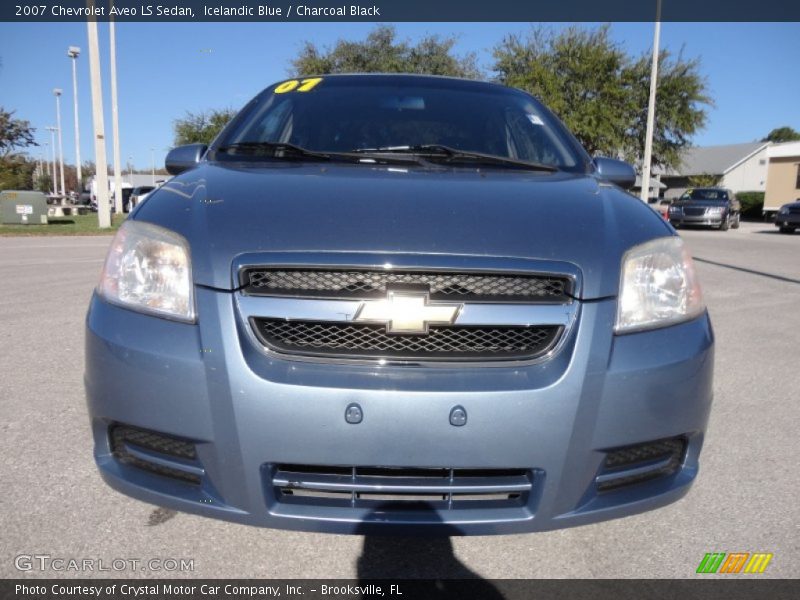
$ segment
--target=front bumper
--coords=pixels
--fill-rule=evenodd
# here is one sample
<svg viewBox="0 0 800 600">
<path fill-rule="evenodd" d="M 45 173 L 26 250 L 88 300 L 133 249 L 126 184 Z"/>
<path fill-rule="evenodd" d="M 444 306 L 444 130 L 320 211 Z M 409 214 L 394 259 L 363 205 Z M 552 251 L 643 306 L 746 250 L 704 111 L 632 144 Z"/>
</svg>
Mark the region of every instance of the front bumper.
<svg viewBox="0 0 800 600">
<path fill-rule="evenodd" d="M 706 214 L 698 216 L 688 216 L 680 214 L 675 214 L 673 213 L 668 216 L 670 222 L 673 226 L 677 225 L 682 226 L 704 226 L 719 227 L 726 220 L 727 216 L 723 214 Z"/>
<path fill-rule="evenodd" d="M 786 214 L 777 213 L 775 219 L 775 225 L 778 227 L 800 227 L 800 214 L 796 214 L 792 213 Z"/>
<path fill-rule="evenodd" d="M 673 327 L 621 336 L 611 334 L 617 304 L 613 299 L 580 303 L 579 317 L 559 351 L 546 362 L 524 366 L 478 367 L 367 366 L 300 362 L 267 355 L 254 346 L 237 311 L 233 293 L 197 288 L 198 326 L 144 316 L 93 298 L 87 319 L 85 387 L 95 442 L 95 460 L 106 483 L 123 493 L 159 506 L 264 527 L 345 533 L 406 533 L 416 530 L 446 534 L 493 534 L 537 531 L 584 524 L 650 510 L 680 499 L 694 480 L 712 399 L 713 335 L 707 316 Z M 375 509 L 284 502 L 276 495 L 271 478 L 278 464 L 473 469 L 528 469 L 533 487 L 518 506 L 404 511 L 389 505 Z M 112 452 L 108 429 L 117 422 L 194 441 L 203 484 L 195 485 L 156 475 L 119 461 Z M 684 435 L 687 445 L 678 470 L 671 475 L 605 492 L 598 491 L 596 479 L 602 472 L 606 449 Z M 345 410 L 352 402 L 361 405 L 364 419 L 358 425 L 345 422 Z M 456 428 L 447 419 L 456 404 L 467 410 L 468 424 Z"/>
</svg>

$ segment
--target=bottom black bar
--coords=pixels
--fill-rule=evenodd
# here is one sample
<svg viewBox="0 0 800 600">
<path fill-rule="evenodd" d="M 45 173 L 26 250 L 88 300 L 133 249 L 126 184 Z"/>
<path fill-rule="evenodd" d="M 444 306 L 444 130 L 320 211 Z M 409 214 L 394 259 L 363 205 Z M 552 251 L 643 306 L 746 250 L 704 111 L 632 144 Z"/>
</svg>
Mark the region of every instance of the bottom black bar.
<svg viewBox="0 0 800 600">
<path fill-rule="evenodd" d="M 793 600 L 800 597 L 800 580 L 772 579 L 757 579 L 752 575 L 740 575 L 714 579 L 676 580 L 487 580 L 483 579 L 423 580 L 400 579 L 396 580 L 290 579 L 273 580 L 235 579 L 200 580 L 180 579 L 143 580 L 129 579 L 21 579 L 0 581 L 0 595 L 1 599 L 82 600 L 92 598 L 102 600 L 163 600 L 228 599 L 266 600 L 276 598 L 313 600 L 339 598 L 389 598 L 397 600 L 439 599 L 468 600 L 554 600 L 558 599 L 579 600 L 671 600 L 675 599 L 686 600 Z"/>
</svg>

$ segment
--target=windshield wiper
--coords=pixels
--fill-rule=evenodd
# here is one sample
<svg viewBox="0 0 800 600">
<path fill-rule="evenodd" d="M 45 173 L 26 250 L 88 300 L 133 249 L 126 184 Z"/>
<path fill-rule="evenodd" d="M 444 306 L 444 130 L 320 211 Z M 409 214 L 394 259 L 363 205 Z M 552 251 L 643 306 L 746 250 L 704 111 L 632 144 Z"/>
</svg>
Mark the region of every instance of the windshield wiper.
<svg viewBox="0 0 800 600">
<path fill-rule="evenodd" d="M 246 154 L 252 156 L 265 156 L 271 158 L 308 158 L 316 160 L 335 160 L 373 164 L 377 162 L 406 164 L 410 162 L 419 163 L 420 159 L 415 156 L 392 157 L 379 153 L 372 157 L 367 151 L 355 153 L 351 152 L 334 152 L 310 150 L 287 142 L 253 141 L 249 142 L 238 142 L 224 145 L 216 149 L 216 152 L 228 154 Z"/>
<path fill-rule="evenodd" d="M 284 142 L 275 142 L 263 141 L 251 142 L 238 142 L 224 145 L 216 149 L 217 152 L 229 154 L 247 154 L 253 156 L 266 156 L 275 158 L 296 157 L 312 158 L 322 160 L 331 160 L 334 154 L 309 150 L 293 144 Z"/>
<path fill-rule="evenodd" d="M 421 156 L 428 160 L 434 159 L 441 159 L 449 161 L 465 161 L 486 164 L 502 165 L 526 169 L 553 172 L 558 171 L 557 167 L 549 165 L 521 160 L 502 156 L 462 150 L 439 144 L 424 144 L 420 145 L 387 146 L 372 148 L 362 148 L 350 150 L 354 154 L 380 154 L 384 153 L 393 154 L 413 154 Z"/>
</svg>

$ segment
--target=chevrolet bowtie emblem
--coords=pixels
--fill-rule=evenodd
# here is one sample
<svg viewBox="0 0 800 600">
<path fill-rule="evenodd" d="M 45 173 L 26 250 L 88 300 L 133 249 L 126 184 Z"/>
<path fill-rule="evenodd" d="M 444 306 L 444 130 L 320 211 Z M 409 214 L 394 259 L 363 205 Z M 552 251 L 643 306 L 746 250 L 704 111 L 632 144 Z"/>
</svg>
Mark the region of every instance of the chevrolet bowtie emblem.
<svg viewBox="0 0 800 600">
<path fill-rule="evenodd" d="M 353 320 L 359 322 L 369 322 L 386 324 L 388 333 L 407 333 L 422 334 L 427 333 L 429 324 L 453 324 L 461 308 L 462 304 L 447 304 L 431 303 L 427 293 L 400 292 L 389 291 L 386 299 L 363 302 L 356 313 Z"/>
</svg>

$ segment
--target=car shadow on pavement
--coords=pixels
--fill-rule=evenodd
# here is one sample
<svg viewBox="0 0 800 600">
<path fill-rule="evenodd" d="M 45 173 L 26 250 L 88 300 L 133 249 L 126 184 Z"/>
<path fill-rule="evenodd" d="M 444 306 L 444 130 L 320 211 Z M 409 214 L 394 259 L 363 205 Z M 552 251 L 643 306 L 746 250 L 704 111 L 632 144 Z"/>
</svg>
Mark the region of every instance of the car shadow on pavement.
<svg viewBox="0 0 800 600">
<path fill-rule="evenodd" d="M 719 262 L 695 256 L 692 258 L 696 262 L 708 264 L 738 271 L 790 283 L 800 284 L 800 279 L 796 279 L 775 274 L 724 263 Z"/>
<path fill-rule="evenodd" d="M 793 235 L 797 235 L 800 232 L 788 233 L 784 233 L 779 231 L 776 227 L 775 229 L 768 229 L 753 231 L 750 233 L 766 235 L 785 236 L 789 237 Z"/>
<path fill-rule="evenodd" d="M 357 561 L 357 577 L 362 585 L 376 579 L 419 579 L 434 580 L 433 585 L 426 589 L 425 598 L 456 598 L 462 596 L 465 589 L 469 589 L 469 596 L 486 600 L 501 600 L 505 597 L 496 586 L 481 577 L 457 559 L 450 536 L 462 534 L 454 527 L 442 525 L 435 510 L 422 506 L 417 511 L 420 515 L 419 520 L 436 526 L 436 534 L 428 534 L 418 529 L 408 534 L 402 533 L 395 535 L 374 535 L 369 532 L 369 525 L 362 526 L 357 532 L 364 534 L 363 549 Z M 469 580 L 457 582 L 449 580 Z M 374 512 L 384 512 L 378 509 Z"/>
</svg>

